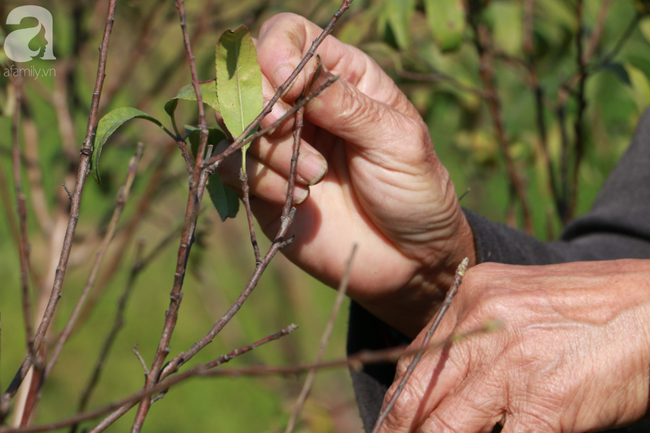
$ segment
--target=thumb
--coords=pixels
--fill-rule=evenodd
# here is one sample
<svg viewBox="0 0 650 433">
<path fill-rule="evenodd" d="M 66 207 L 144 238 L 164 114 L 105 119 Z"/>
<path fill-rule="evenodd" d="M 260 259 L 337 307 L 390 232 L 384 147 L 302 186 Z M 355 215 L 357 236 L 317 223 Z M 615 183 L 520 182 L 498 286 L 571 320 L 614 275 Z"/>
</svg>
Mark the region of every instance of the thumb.
<svg viewBox="0 0 650 433">
<path fill-rule="evenodd" d="M 367 150 L 375 150 L 386 147 L 386 143 L 401 143 L 405 141 L 422 143 L 422 125 L 416 120 L 400 113 L 384 103 L 374 100 L 362 92 L 354 85 L 342 79 L 338 79 L 305 106 L 305 117 L 316 125 L 342 138 L 360 151 Z M 316 89 L 328 79 L 333 77 L 332 73 L 324 68 L 312 89 Z M 413 135 L 410 140 L 404 138 Z"/>
</svg>

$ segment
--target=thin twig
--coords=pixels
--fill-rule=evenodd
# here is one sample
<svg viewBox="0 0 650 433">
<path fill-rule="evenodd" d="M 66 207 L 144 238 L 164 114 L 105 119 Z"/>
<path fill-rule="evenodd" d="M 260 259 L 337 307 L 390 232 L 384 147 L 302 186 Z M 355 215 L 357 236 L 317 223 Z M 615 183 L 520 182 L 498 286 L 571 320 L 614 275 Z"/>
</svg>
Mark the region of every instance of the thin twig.
<svg viewBox="0 0 650 433">
<path fill-rule="evenodd" d="M 469 187 L 459 196 L 458 200 L 459 202 L 463 200 L 471 191 L 471 188 Z"/>
<path fill-rule="evenodd" d="M 7 225 L 14 242 L 18 246 L 20 243 L 19 230 L 15 215 L 13 212 L 13 207 L 8 185 L 7 177 L 4 171 L 2 164 L 0 164 L 0 197 L 7 221 Z"/>
<path fill-rule="evenodd" d="M 112 329 L 107 336 L 104 342 L 98 358 L 93 369 L 93 372 L 81 395 L 77 413 L 83 413 L 98 382 L 105 362 L 109 354 L 113 344 L 119 332 L 124 325 L 124 318 L 127 302 L 134 287 L 136 278 L 142 267 L 142 262 L 141 257 L 144 246 L 144 241 L 140 240 L 137 247 L 135 261 L 125 287 L 125 289 L 118 302 L 118 307 Z M 70 433 L 76 433 L 78 427 L 78 423 L 74 423 L 71 428 Z"/>
<path fill-rule="evenodd" d="M 346 293 L 351 272 L 351 268 L 355 253 L 357 249 L 356 243 L 353 247 L 347 262 L 344 274 L 339 285 L 338 291 L 331 314 L 321 339 L 320 344 L 314 363 L 320 364 L 324 356 L 326 348 L 332 333 L 337 316 L 345 298 Z M 308 374 L 291 417 L 286 428 L 285 433 L 292 433 L 294 429 L 297 420 L 310 393 L 315 381 L 316 374 L 316 370 L 311 370 Z"/>
<path fill-rule="evenodd" d="M 121 252 L 126 250 L 128 245 L 135 237 L 137 229 L 144 219 L 147 213 L 150 209 L 156 195 L 164 184 L 164 176 L 174 153 L 175 145 L 169 145 L 164 148 L 162 156 L 155 168 L 146 187 L 144 192 L 140 197 L 135 211 L 126 226 L 121 232 L 119 240 L 114 248 L 118 253 L 114 255 L 105 268 L 101 278 L 97 282 L 96 287 L 94 291 L 83 310 L 77 323 L 75 330 L 80 329 L 90 315 L 101 296 L 105 288 L 117 274 L 122 262 L 124 256 Z"/>
<path fill-rule="evenodd" d="M 483 24 L 478 22 L 478 9 L 468 12 L 468 19 L 474 33 L 474 42 L 479 56 L 480 74 L 482 81 L 488 96 L 487 101 L 493 120 L 500 149 L 505 161 L 506 169 L 510 185 L 521 205 L 524 227 L 528 233 L 532 233 L 533 226 L 530 206 L 522 178 L 511 155 L 510 142 L 507 135 L 502 113 L 500 98 L 496 86 L 496 79 L 494 73 L 494 65 L 490 39 L 487 27 Z"/>
<path fill-rule="evenodd" d="M 255 271 L 246 287 L 235 302 L 224 315 L 216 322 L 208 333 L 185 353 L 180 353 L 170 361 L 160 374 L 160 380 L 178 371 L 181 366 L 188 361 L 214 339 L 239 310 L 256 286 L 264 271 L 277 252 L 291 241 L 284 239 L 294 218 L 295 210 L 293 206 L 293 194 L 297 172 L 297 164 L 303 126 L 303 104 L 296 110 L 296 128 L 294 132 L 294 144 L 286 197 L 281 218 L 282 224 L 269 251 L 256 267 Z"/>
<path fill-rule="evenodd" d="M 29 113 L 25 99 L 22 104 L 26 114 L 23 124 L 24 144 L 27 175 L 27 179 L 29 183 L 32 206 L 34 210 L 34 214 L 41 230 L 45 235 L 49 235 L 53 224 L 53 221 L 49 213 L 47 199 L 43 186 L 42 174 L 39 161 L 38 134 L 37 126 Z"/>
<path fill-rule="evenodd" d="M 115 75 L 115 78 L 109 81 L 102 106 L 110 103 L 116 93 L 122 90 L 128 89 L 127 82 L 136 75 L 133 71 L 152 45 L 152 42 L 156 40 L 156 32 L 161 32 L 162 25 L 154 25 L 155 17 L 165 8 L 159 7 L 167 0 L 156 0 L 150 8 L 148 15 L 139 22 L 139 28 L 140 32 L 132 45 L 132 47 L 123 64 L 122 69 L 119 73 Z"/>
<path fill-rule="evenodd" d="M 607 15 L 611 0 L 602 0 L 597 20 L 594 26 L 586 48 L 583 57 L 583 63 L 588 64 L 593 56 L 600 40 L 606 23 Z"/>
<path fill-rule="evenodd" d="M 196 97 L 199 116 L 199 123 L 200 137 L 195 164 L 191 177 L 191 182 L 186 213 L 184 229 L 179 250 L 174 283 L 170 297 L 170 306 L 166 314 L 166 318 L 163 330 L 150 372 L 147 376 L 145 388 L 152 388 L 158 380 L 158 374 L 170 350 L 169 346 L 176 323 L 182 298 L 182 288 L 188 260 L 194 238 L 195 229 L 204 189 L 207 182 L 207 171 L 202 170 L 203 158 L 206 148 L 209 134 L 196 67 L 186 23 L 186 12 L 183 0 L 176 0 L 176 6 L 178 10 L 185 48 L 189 62 L 193 85 Z M 133 433 L 139 433 L 147 415 L 152 399 L 146 398 L 140 404 L 131 431 Z"/>
<path fill-rule="evenodd" d="M 242 198 L 246 213 L 250 236 L 251 243 L 253 247 L 255 258 L 256 267 L 262 262 L 259 246 L 257 241 L 256 234 L 253 216 L 250 204 L 250 190 L 248 182 L 248 177 L 246 173 L 240 168 L 240 176 L 239 176 L 242 186 L 243 197 Z"/>
<path fill-rule="evenodd" d="M 82 148 L 76 183 L 71 204 L 70 215 L 62 250 L 49 301 L 40 324 L 34 337 L 34 352 L 39 350 L 54 315 L 56 307 L 61 296 L 64 277 L 66 272 L 73 240 L 78 221 L 81 199 L 87 175 L 89 171 L 96 126 L 98 121 L 98 108 L 105 75 L 109 43 L 115 15 L 116 0 L 109 0 L 108 9 L 103 37 L 101 41 L 97 73 L 86 135 Z M 31 356 L 27 355 L 14 379 L 5 393 L 10 398 L 14 396 L 32 364 Z M 4 420 L 6 413 L 1 413 L 0 421 Z"/>
<path fill-rule="evenodd" d="M 343 0 L 342 4 L 323 31 L 312 43 L 311 47 L 291 74 L 282 85 L 278 87 L 277 91 L 258 116 L 230 146 L 223 153 L 221 159 L 225 158 L 244 145 L 243 142 L 250 134 L 272 110 L 274 106 L 280 98 L 292 85 L 300 73 L 315 54 L 316 50 L 327 36 L 331 33 L 336 23 L 343 14 L 350 6 L 353 0 Z M 219 159 L 213 158 L 204 165 L 214 165 Z"/>
<path fill-rule="evenodd" d="M 399 71 L 400 77 L 410 80 L 428 82 L 446 82 L 462 91 L 471 93 L 482 98 L 486 98 L 487 94 L 483 90 L 463 84 L 455 78 L 442 72 L 438 71 L 431 73 L 420 73 L 403 70 Z"/>
<path fill-rule="evenodd" d="M 162 377 L 161 367 L 170 350 L 169 344 L 175 327 L 182 298 L 182 288 L 188 260 L 194 236 L 198 214 L 208 176 L 216 170 L 221 160 L 243 145 L 246 138 L 259 124 L 264 117 L 269 113 L 286 88 L 302 70 L 324 38 L 331 32 L 336 21 L 349 6 L 352 0 L 345 0 L 324 31 L 313 43 L 309 52 L 294 71 L 285 84 L 280 87 L 274 96 L 258 116 L 223 154 L 221 159 L 212 162 L 204 163 L 202 156 L 206 148 L 208 131 L 196 71 L 185 20 L 185 10 L 183 0 L 175 0 L 179 12 L 185 45 L 192 73 L 192 82 L 196 93 L 199 110 L 199 125 L 201 136 L 186 209 L 185 224 L 180 245 L 174 282 L 170 297 L 170 306 L 166 314 L 165 324 L 151 369 L 144 388 L 151 389 Z M 253 277 L 235 305 L 229 311 L 221 322 L 225 325 L 239 309 L 256 285 L 263 271 L 277 251 L 288 243 L 284 238 L 295 214 L 295 210 L 292 206 L 289 211 L 283 213 L 278 239 L 273 244 L 262 263 L 257 267 Z M 141 401 L 131 431 L 133 433 L 139 433 L 143 424 L 151 404 L 151 399 L 147 398 Z M 169 371 L 175 371 L 183 355 L 179 355 L 177 363 Z M 205 344 L 213 341 L 211 337 Z M 254 135 L 248 138 L 252 141 Z"/>
<path fill-rule="evenodd" d="M 423 349 L 429 346 L 431 338 L 437 329 L 444 315 L 448 309 L 454 297 L 457 293 L 463 277 L 468 267 L 469 259 L 465 258 L 459 266 L 456 272 L 454 281 L 451 287 L 447 293 L 444 301 L 428 329 L 424 339 L 420 347 Z M 388 404 L 383 408 L 373 429 L 373 433 L 378 433 L 385 420 L 393 408 L 405 386 L 420 360 L 425 350 L 420 350 L 413 358 Z"/>
<path fill-rule="evenodd" d="M 576 5 L 576 19 L 578 23 L 578 29 L 576 39 L 576 45 L 577 49 L 576 60 L 578 64 L 579 71 L 578 92 L 577 99 L 578 105 L 578 109 L 574 125 L 575 133 L 575 159 L 573 168 L 572 179 L 570 190 L 570 198 L 566 220 L 567 221 L 573 217 L 577 203 L 577 192 L 579 176 L 579 171 L 584 153 L 585 145 L 585 141 L 583 121 L 587 103 L 585 98 L 586 84 L 588 77 L 586 64 L 583 59 L 584 55 L 583 40 L 583 14 L 584 0 L 577 0 Z"/>
<path fill-rule="evenodd" d="M 178 371 L 178 369 L 212 341 L 241 308 L 256 286 L 263 273 L 276 253 L 280 250 L 284 243 L 284 239 L 295 214 L 295 208 L 293 208 L 283 223 L 271 247 L 264 257 L 260 265 L 256 268 L 247 285 L 234 303 L 222 317 L 216 321 L 210 331 L 187 351 L 180 353 L 168 363 L 160 374 L 160 380 Z"/>
<path fill-rule="evenodd" d="M 205 365 L 201 365 L 156 384 L 153 388 L 147 389 L 142 388 L 137 392 L 129 396 L 97 409 L 62 420 L 47 424 L 17 428 L 0 426 L 0 433 L 34 433 L 55 430 L 96 418 L 104 414 L 114 411 L 111 415 L 115 419 L 119 418 L 117 414 L 124 414 L 136 402 L 194 377 L 248 377 L 271 376 L 293 376 L 315 369 L 328 369 L 345 367 L 359 369 L 366 365 L 388 362 L 396 362 L 400 357 L 413 355 L 429 350 L 442 348 L 450 344 L 482 334 L 500 329 L 503 325 L 497 321 L 492 321 L 470 332 L 459 334 L 455 334 L 439 342 L 435 342 L 423 347 L 409 347 L 403 346 L 369 352 L 361 352 L 351 357 L 315 364 L 311 363 L 288 366 L 274 366 L 262 365 L 242 368 L 224 369 L 208 369 Z M 98 431 L 93 428 L 92 433 Z"/>
<path fill-rule="evenodd" d="M 233 359 L 251 351 L 265 344 L 279 339 L 294 332 L 298 327 L 297 325 L 293 324 L 278 332 L 270 335 L 256 342 L 242 348 L 236 349 L 225 355 L 223 355 L 204 365 L 204 368 L 211 369 L 227 363 Z M 165 390 L 152 399 L 152 403 L 159 400 L 166 394 L 167 390 Z"/>
<path fill-rule="evenodd" d="M 223 355 L 211 362 L 204 365 L 208 368 L 213 368 L 223 364 L 266 343 L 276 340 L 291 333 L 297 329 L 297 325 L 290 325 L 290 326 L 274 334 L 268 336 L 252 344 L 233 351 L 226 355 Z M 103 431 L 111 425 L 118 419 L 131 409 L 136 404 L 132 403 L 119 408 L 110 414 L 88 432 L 91 433 L 98 433 Z M 167 388 L 159 394 L 152 398 L 152 404 L 164 397 L 168 390 Z"/>
<path fill-rule="evenodd" d="M 229 156 L 247 144 L 275 130 L 285 121 L 331 85 L 339 78 L 339 76 L 330 77 L 314 91 L 289 109 L 286 113 L 275 122 L 267 127 L 260 130 L 246 138 L 243 138 L 239 143 L 235 145 L 240 139 L 235 140 L 224 152 L 214 156 L 206 161 L 204 165 L 209 166 L 208 169 L 212 174 L 216 169 L 215 164 L 216 164 Z"/>
<path fill-rule="evenodd" d="M 31 413 L 25 415 L 31 417 L 40 401 L 42 389 L 57 361 L 64 346 L 70 337 L 85 302 L 92 289 L 106 253 L 116 231 L 117 225 L 128 199 L 136 175 L 138 164 L 141 158 L 143 150 L 143 143 L 138 143 L 136 154 L 129 160 L 128 171 L 124 185 L 120 189 L 117 196 L 115 208 L 106 233 L 95 256 L 89 277 L 75 306 L 64 328 L 58 338 L 41 379 L 38 384 L 37 392 L 33 402 L 30 406 Z"/>
<path fill-rule="evenodd" d="M 170 242 L 176 238 L 180 228 L 174 230 L 159 243 L 144 259 L 141 258 L 144 245 L 144 241 L 138 242 L 135 260 L 130 273 L 123 293 L 118 301 L 118 306 L 112 328 L 105 340 L 94 368 L 93 373 L 81 395 L 80 401 L 78 407 L 78 413 L 82 413 L 85 409 L 96 386 L 99 380 L 104 363 L 107 358 L 118 335 L 125 323 L 125 313 L 128 301 L 134 288 L 138 276 L 165 248 Z M 120 413 L 120 417 L 136 404 L 135 403 Z M 75 423 L 70 433 L 75 433 L 78 427 Z"/>
<path fill-rule="evenodd" d="M 27 230 L 27 217 L 26 198 L 23 192 L 21 174 L 21 154 L 19 140 L 20 113 L 22 104 L 22 95 L 23 89 L 21 77 L 16 77 L 13 81 L 15 102 L 11 128 L 12 134 L 12 162 L 14 186 L 16 198 L 20 233 L 20 241 L 18 245 L 20 262 L 20 274 L 23 314 L 27 352 L 30 357 L 35 356 L 33 345 L 32 315 L 29 288 L 30 252 L 30 248 Z"/>
<path fill-rule="evenodd" d="M 72 194 L 69 189 L 67 185 L 67 182 L 65 180 L 62 182 L 62 186 L 67 194 L 70 200 L 72 200 Z"/>
<path fill-rule="evenodd" d="M 97 276 L 108 248 L 114 236 L 117 224 L 128 200 L 132 186 L 134 182 L 138 166 L 143 150 L 143 143 L 138 143 L 136 155 L 132 157 L 129 163 L 127 176 L 124 184 L 119 190 L 114 211 L 106 233 L 95 258 L 89 277 L 70 317 L 58 339 L 47 366 L 45 374 L 45 380 L 49 377 L 52 369 L 56 363 L 59 355 L 70 335 L 83 306 L 94 285 Z"/>
<path fill-rule="evenodd" d="M 535 99 L 536 122 L 539 134 L 543 160 L 549 177 L 549 186 L 558 214 L 561 219 L 565 211 L 566 205 L 563 203 L 561 194 L 558 188 L 556 176 L 549 150 L 547 126 L 545 114 L 544 95 L 544 90 L 541 86 L 535 65 L 533 29 L 534 31 L 534 0 L 525 0 L 524 4 L 525 14 L 523 50 L 526 56 L 527 60 L 525 65 L 529 75 L 529 84 L 533 92 Z"/>
<path fill-rule="evenodd" d="M 146 363 L 141 355 L 138 350 L 138 344 L 135 344 L 132 349 L 133 352 L 139 361 L 144 371 L 146 377 L 149 373 L 149 370 L 146 364 Z"/>
<path fill-rule="evenodd" d="M 610 63 L 619 53 L 625 45 L 632 35 L 638 24 L 643 17 L 643 15 L 641 12 L 637 11 L 628 25 L 626 29 L 619 39 L 614 47 L 609 53 L 605 55 L 599 63 L 604 64 Z"/>
</svg>

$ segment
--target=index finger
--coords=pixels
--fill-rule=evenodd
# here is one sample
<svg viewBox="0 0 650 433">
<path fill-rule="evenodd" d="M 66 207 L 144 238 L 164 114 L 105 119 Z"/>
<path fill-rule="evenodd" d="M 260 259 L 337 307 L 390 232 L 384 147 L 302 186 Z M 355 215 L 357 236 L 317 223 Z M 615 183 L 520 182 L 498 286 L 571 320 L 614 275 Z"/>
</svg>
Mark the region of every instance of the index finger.
<svg viewBox="0 0 650 433">
<path fill-rule="evenodd" d="M 258 42 L 258 60 L 264 73 L 277 89 L 288 78 L 310 48 L 312 43 L 324 30 L 301 16 L 284 12 L 275 16 L 266 21 L 260 31 Z M 321 58 L 324 67 L 356 87 L 363 93 L 373 99 L 386 104 L 404 114 L 411 116 L 418 115 L 414 108 L 392 80 L 369 56 L 353 46 L 343 43 L 330 35 L 325 38 L 317 51 Z M 287 101 L 292 101 L 299 97 L 306 84 L 312 68 L 307 67 L 298 77 L 293 86 L 284 97 Z"/>
</svg>

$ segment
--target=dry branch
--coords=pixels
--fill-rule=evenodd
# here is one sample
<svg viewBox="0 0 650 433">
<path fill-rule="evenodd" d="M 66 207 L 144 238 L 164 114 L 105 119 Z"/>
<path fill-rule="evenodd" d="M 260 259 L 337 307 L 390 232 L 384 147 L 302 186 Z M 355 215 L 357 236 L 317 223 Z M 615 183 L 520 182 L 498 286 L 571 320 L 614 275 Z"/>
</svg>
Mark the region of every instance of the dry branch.
<svg viewBox="0 0 650 433">
<path fill-rule="evenodd" d="M 90 114 L 85 139 L 82 147 L 76 183 L 72 199 L 70 214 L 62 250 L 50 297 L 44 314 L 34 338 L 34 351 L 39 350 L 54 315 L 55 310 L 62 293 L 63 280 L 66 272 L 73 240 L 78 221 L 81 199 L 87 175 L 89 171 L 96 126 L 98 121 L 98 110 L 102 87 L 104 82 L 109 43 L 115 15 L 116 0 L 109 0 L 108 9 L 104 31 L 100 49 L 96 80 L 93 94 Z M 27 355 L 14 379 L 5 393 L 6 396 L 10 398 L 14 396 L 32 364 L 31 356 Z M 5 418 L 6 413 L 1 413 L 0 421 Z"/>
<path fill-rule="evenodd" d="M 158 380 L 158 374 L 170 350 L 169 345 L 177 320 L 182 297 L 182 288 L 189 256 L 194 238 L 197 218 L 207 178 L 207 172 L 201 169 L 208 139 L 208 129 L 196 67 L 186 23 L 186 15 L 184 0 L 176 0 L 185 47 L 190 66 L 192 82 L 197 100 L 197 104 L 199 115 L 199 123 L 200 137 L 194 169 L 191 175 L 191 182 L 181 243 L 179 250 L 174 283 L 170 297 L 170 306 L 166 313 L 165 324 L 153 362 L 145 384 L 146 389 L 153 387 Z M 139 433 L 143 424 L 151 404 L 151 399 L 147 398 L 140 403 L 131 431 L 133 433 Z"/>
<path fill-rule="evenodd" d="M 352 0 L 344 0 L 341 6 L 334 15 L 328 24 L 318 37 L 313 41 L 311 47 L 291 74 L 279 88 L 258 116 L 230 146 L 222 154 L 212 158 L 205 165 L 212 165 L 211 170 L 216 170 L 215 163 L 233 153 L 244 145 L 244 141 L 250 134 L 272 110 L 275 104 L 280 98 L 291 86 L 309 61 L 315 54 L 316 50 L 327 36 L 331 33 L 336 23 L 347 9 L 349 9 Z"/>
<path fill-rule="evenodd" d="M 123 211 L 129 196 L 136 175 L 138 164 L 142 155 L 143 145 L 139 143 L 137 149 L 136 155 L 130 159 L 128 168 L 128 172 L 125 183 L 119 190 L 114 212 L 103 240 L 96 254 L 95 259 L 89 277 L 70 317 L 59 337 L 52 353 L 45 372 L 45 380 L 49 377 L 52 369 L 56 363 L 60 352 L 70 336 L 84 304 L 93 287 L 100 268 L 108 248 L 114 236 L 119 219 Z"/>
<path fill-rule="evenodd" d="M 409 356 L 429 350 L 435 349 L 488 332 L 496 331 L 502 326 L 500 322 L 494 321 L 472 331 L 461 334 L 455 334 L 442 341 L 430 344 L 424 347 L 412 348 L 403 346 L 371 352 L 361 352 L 351 357 L 315 364 L 311 363 L 288 366 L 273 366 L 263 365 L 243 368 L 223 369 L 208 369 L 204 364 L 159 383 L 149 390 L 142 389 L 132 395 L 97 409 L 59 421 L 43 425 L 15 428 L 0 426 L 0 433 L 34 433 L 55 430 L 96 418 L 106 413 L 116 410 L 114 420 L 119 418 L 118 413 L 123 414 L 138 401 L 146 397 L 160 392 L 194 377 L 230 377 L 293 376 L 315 369 L 319 370 L 346 367 L 357 369 L 361 368 L 365 365 L 387 362 L 394 362 L 403 356 Z M 90 433 L 95 433 L 102 430 L 91 429 Z"/>
<path fill-rule="evenodd" d="M 180 229 L 175 229 L 159 243 L 145 258 L 142 258 L 142 251 L 144 247 L 144 241 L 138 242 L 135 260 L 130 272 L 124 291 L 118 301 L 118 306 L 113 325 L 106 338 L 94 367 L 93 372 L 87 384 L 82 393 L 78 407 L 78 414 L 84 411 L 99 380 L 104 365 L 109 355 L 113 345 L 120 331 L 124 327 L 125 321 L 125 313 L 127 305 L 134 288 L 138 276 L 152 261 L 156 259 L 169 243 L 176 238 Z M 75 424 L 71 430 L 71 433 L 75 433 L 79 425 Z M 128 407 L 120 416 L 121 416 L 133 406 Z"/>
<path fill-rule="evenodd" d="M 320 364 L 324 356 L 327 345 L 331 336 L 336 318 L 345 298 L 346 293 L 351 271 L 351 268 L 355 253 L 357 249 L 357 245 L 355 244 L 348 259 L 343 277 L 340 282 L 337 295 L 328 322 L 321 338 L 320 345 L 314 363 Z M 316 370 L 312 369 L 308 374 L 291 417 L 286 428 L 285 433 L 292 433 L 298 418 L 315 382 Z"/>
<path fill-rule="evenodd" d="M 454 281 L 451 287 L 447 293 L 444 302 L 434 318 L 430 326 L 420 347 L 420 351 L 415 354 L 413 359 L 409 365 L 398 386 L 387 405 L 383 408 L 373 429 L 373 433 L 378 433 L 388 415 L 395 405 L 399 397 L 405 386 L 420 360 L 425 351 L 424 349 L 429 346 L 431 338 L 437 329 L 444 315 L 448 309 L 454 297 L 457 293 L 463 277 L 468 267 L 469 259 L 465 258 L 458 267 L 456 272 Z"/>
<path fill-rule="evenodd" d="M 245 209 L 250 236 L 251 243 L 253 247 L 255 258 L 256 267 L 259 266 L 262 260 L 255 229 L 253 216 L 250 204 L 250 191 L 247 173 L 240 169 L 240 179 L 242 186 L 242 191 L 243 193 L 242 200 Z"/>
<path fill-rule="evenodd" d="M 30 261 L 29 257 L 30 249 L 27 230 L 27 217 L 26 198 L 23 192 L 21 174 L 21 155 L 19 141 L 19 136 L 20 114 L 22 104 L 23 92 L 22 77 L 16 77 L 13 81 L 15 103 L 11 126 L 12 136 L 12 163 L 14 186 L 16 198 L 20 233 L 19 244 L 18 244 L 20 263 L 20 274 L 22 303 L 26 341 L 27 352 L 29 357 L 34 357 L 35 355 L 33 347 L 31 317 L 31 306 L 29 290 L 29 283 Z"/>
<path fill-rule="evenodd" d="M 152 389 L 164 376 L 161 370 L 164 361 L 170 350 L 169 344 L 178 318 L 178 313 L 182 299 L 182 288 L 195 231 L 198 214 L 208 176 L 214 172 L 224 158 L 242 146 L 246 140 L 252 140 L 268 132 L 268 128 L 248 137 L 270 111 L 280 97 L 302 70 L 324 38 L 331 32 L 335 23 L 349 6 L 352 0 L 345 0 L 326 28 L 312 44 L 311 48 L 286 82 L 280 88 L 258 116 L 217 160 L 204 163 L 203 157 L 207 143 L 208 132 L 191 43 L 185 20 L 184 0 L 175 0 L 180 18 L 187 56 L 189 60 L 193 86 L 196 94 L 199 111 L 199 128 L 201 133 L 195 165 L 192 175 L 183 231 L 179 250 L 174 283 L 170 297 L 170 306 L 166 313 L 165 323 L 156 354 L 145 385 L 145 389 Z M 292 158 L 293 182 L 290 178 L 287 196 L 283 210 L 281 227 L 274 243 L 235 304 L 202 340 L 203 344 L 195 353 L 211 341 L 214 337 L 232 318 L 253 290 L 266 267 L 278 250 L 292 241 L 284 239 L 296 212 L 292 206 L 293 198 L 293 189 L 297 161 Z M 143 424 L 151 404 L 151 398 L 145 398 L 140 403 L 131 431 L 133 433 L 139 433 Z M 181 363 L 188 361 L 180 354 L 164 368 L 169 374 L 176 371 Z M 308 97 L 294 106 L 296 111 L 310 101 Z M 297 160 L 297 147 L 294 153 Z M 324 84 L 331 84 L 331 79 Z M 321 92 L 326 87 L 321 86 Z"/>
</svg>

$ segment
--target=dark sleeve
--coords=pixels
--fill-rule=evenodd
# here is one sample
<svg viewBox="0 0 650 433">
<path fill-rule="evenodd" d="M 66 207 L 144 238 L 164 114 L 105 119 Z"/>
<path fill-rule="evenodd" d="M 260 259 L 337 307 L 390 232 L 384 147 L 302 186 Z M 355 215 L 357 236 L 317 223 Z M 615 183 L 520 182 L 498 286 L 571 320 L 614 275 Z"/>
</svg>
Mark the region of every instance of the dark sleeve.
<svg viewBox="0 0 650 433">
<path fill-rule="evenodd" d="M 543 265 L 576 261 L 607 260 L 626 258 L 650 259 L 650 111 L 646 111 L 640 119 L 635 135 L 627 151 L 604 185 L 589 213 L 576 219 L 567 226 L 559 241 L 544 243 L 527 234 L 499 224 L 494 223 L 469 210 L 463 210 L 474 234 L 478 263 L 489 262 L 523 265 Z M 353 301 L 350 311 L 347 354 L 353 354 L 363 350 L 376 350 L 408 342 L 408 339 L 373 316 Z M 395 372 L 394 364 L 385 363 L 366 367 L 362 370 L 351 372 L 360 412 L 366 431 L 370 432 L 381 408 L 384 394 L 392 382 Z M 641 421 L 629 427 L 610 432 L 650 432 L 650 421 Z"/>
</svg>

